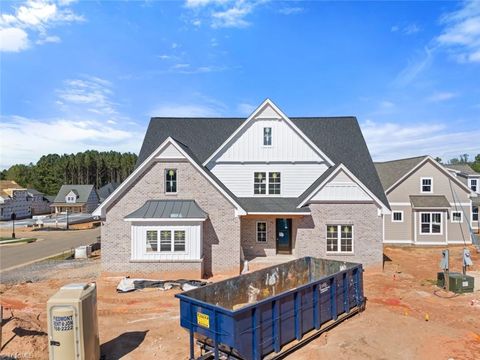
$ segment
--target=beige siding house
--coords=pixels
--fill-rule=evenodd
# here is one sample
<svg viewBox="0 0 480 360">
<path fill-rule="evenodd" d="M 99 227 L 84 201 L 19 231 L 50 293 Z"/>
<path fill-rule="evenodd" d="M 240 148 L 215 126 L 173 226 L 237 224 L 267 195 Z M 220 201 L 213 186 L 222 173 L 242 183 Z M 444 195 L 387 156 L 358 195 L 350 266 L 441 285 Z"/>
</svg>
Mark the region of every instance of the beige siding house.
<svg viewBox="0 0 480 360">
<path fill-rule="evenodd" d="M 442 165 L 429 156 L 419 157 L 376 163 L 376 167 L 392 210 L 391 214 L 384 217 L 384 243 L 397 244 L 434 245 L 457 244 L 471 244 L 470 230 L 472 225 L 472 202 L 478 197 L 467 185 L 454 176 Z"/>
<path fill-rule="evenodd" d="M 102 218 L 102 263 L 104 271 L 136 271 L 145 272 L 192 271 L 199 275 L 209 275 L 225 271 L 239 272 L 244 261 L 261 257 L 281 257 L 285 260 L 297 257 L 310 256 L 360 262 L 368 266 L 381 264 L 383 259 L 382 238 L 383 217 L 389 213 L 389 205 L 357 122 L 354 117 L 324 118 L 288 118 L 271 100 L 266 100 L 247 118 L 152 118 L 143 143 L 136 169 L 95 211 L 94 215 Z"/>
</svg>

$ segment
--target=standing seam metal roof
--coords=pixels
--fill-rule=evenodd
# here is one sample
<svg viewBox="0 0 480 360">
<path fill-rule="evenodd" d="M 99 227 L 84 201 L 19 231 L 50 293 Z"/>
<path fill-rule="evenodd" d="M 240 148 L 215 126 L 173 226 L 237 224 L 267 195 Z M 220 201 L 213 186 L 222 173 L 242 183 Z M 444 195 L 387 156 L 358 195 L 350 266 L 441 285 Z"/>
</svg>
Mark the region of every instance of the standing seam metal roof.
<svg viewBox="0 0 480 360">
<path fill-rule="evenodd" d="M 138 209 L 126 216 L 125 219 L 177 219 L 181 218 L 186 219 L 206 219 L 209 215 L 204 211 L 202 210 L 194 200 L 148 200 Z"/>
</svg>

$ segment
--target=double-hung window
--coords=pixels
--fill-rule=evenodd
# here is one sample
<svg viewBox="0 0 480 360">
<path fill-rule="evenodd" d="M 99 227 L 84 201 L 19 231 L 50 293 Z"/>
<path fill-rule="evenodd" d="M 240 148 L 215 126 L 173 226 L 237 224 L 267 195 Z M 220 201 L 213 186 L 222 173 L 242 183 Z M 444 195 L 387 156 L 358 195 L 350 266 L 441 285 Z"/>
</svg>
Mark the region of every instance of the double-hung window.
<svg viewBox="0 0 480 360">
<path fill-rule="evenodd" d="M 420 229 L 421 234 L 442 234 L 442 214 L 438 212 L 421 212 L 420 215 L 421 222 Z"/>
<path fill-rule="evenodd" d="M 269 175 L 269 187 L 268 185 L 269 190 L 269 194 L 278 195 L 280 194 L 281 185 L 280 172 L 270 172 Z"/>
<path fill-rule="evenodd" d="M 479 221 L 479 207 L 477 206 L 472 206 L 472 221 Z"/>
<path fill-rule="evenodd" d="M 165 192 L 168 193 L 172 194 L 177 193 L 177 173 L 176 169 L 167 169 L 165 172 Z"/>
<path fill-rule="evenodd" d="M 266 176 L 266 172 L 255 172 L 254 175 L 254 194 L 258 195 L 259 194 L 266 194 L 266 184 L 267 180 Z"/>
<path fill-rule="evenodd" d="M 451 222 L 454 223 L 462 223 L 463 221 L 463 215 L 461 211 L 452 211 L 451 216 Z"/>
<path fill-rule="evenodd" d="M 353 225 L 327 225 L 327 253 L 353 253 Z"/>
<path fill-rule="evenodd" d="M 272 128 L 270 127 L 264 127 L 263 130 L 263 145 L 266 146 L 271 146 L 272 144 Z"/>
<path fill-rule="evenodd" d="M 266 242 L 267 240 L 267 223 L 262 221 L 260 221 L 256 223 L 256 238 L 257 242 Z"/>
<path fill-rule="evenodd" d="M 184 252 L 186 247 L 186 232 L 183 230 L 146 230 L 146 253 L 159 252 Z"/>
<path fill-rule="evenodd" d="M 421 193 L 432 193 L 433 191 L 433 179 L 431 178 L 421 178 Z"/>
<path fill-rule="evenodd" d="M 475 192 L 479 191 L 478 190 L 478 179 L 469 179 L 470 187 L 471 190 Z"/>
</svg>

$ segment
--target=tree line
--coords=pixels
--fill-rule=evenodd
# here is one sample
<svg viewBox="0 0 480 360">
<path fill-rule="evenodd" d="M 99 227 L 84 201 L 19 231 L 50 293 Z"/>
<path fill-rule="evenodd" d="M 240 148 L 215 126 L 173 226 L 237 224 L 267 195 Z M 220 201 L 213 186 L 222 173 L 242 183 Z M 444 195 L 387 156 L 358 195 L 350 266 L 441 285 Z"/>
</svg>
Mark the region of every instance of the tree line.
<svg viewBox="0 0 480 360">
<path fill-rule="evenodd" d="M 475 171 L 480 173 L 480 154 L 477 154 L 473 160 L 474 161 L 469 161 L 469 155 L 467 154 L 463 154 L 449 160 L 445 163 L 447 165 L 464 164 L 468 165 Z M 442 159 L 438 157 L 435 160 L 441 163 L 442 163 Z"/>
<path fill-rule="evenodd" d="M 12 165 L 11 167 L 0 172 L 0 179 L 16 181 L 20 186 L 28 188 L 33 188 L 48 195 L 55 195 L 63 184 L 93 184 L 97 189 L 108 183 L 113 182 L 121 183 L 133 170 L 137 160 L 137 155 L 133 153 L 122 153 L 114 151 L 102 152 L 90 150 L 73 154 L 50 154 L 42 156 L 36 164 L 30 163 L 29 165 L 19 164 Z"/>
</svg>

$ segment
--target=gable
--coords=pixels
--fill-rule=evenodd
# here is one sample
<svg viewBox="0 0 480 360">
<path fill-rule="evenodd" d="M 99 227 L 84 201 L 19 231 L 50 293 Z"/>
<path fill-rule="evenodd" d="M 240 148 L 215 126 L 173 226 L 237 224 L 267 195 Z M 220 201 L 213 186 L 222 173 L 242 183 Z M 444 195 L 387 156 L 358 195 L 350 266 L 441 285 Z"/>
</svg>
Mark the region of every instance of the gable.
<svg viewBox="0 0 480 360">
<path fill-rule="evenodd" d="M 336 175 L 314 194 L 310 201 L 339 201 L 343 202 L 362 201 L 366 201 L 370 202 L 374 199 L 369 195 L 344 171 L 341 171 Z"/>
<path fill-rule="evenodd" d="M 216 163 L 229 162 L 312 162 L 333 164 L 328 157 L 299 130 L 273 103 L 268 100 L 262 104 L 232 136 L 203 164 L 211 169 Z M 271 145 L 264 145 L 264 131 L 265 127 L 271 129 Z"/>
<path fill-rule="evenodd" d="M 164 160 L 181 159 L 185 159 L 184 155 L 172 144 L 168 144 L 156 157 L 156 159 Z"/>
<path fill-rule="evenodd" d="M 420 191 L 420 182 L 422 177 L 428 178 L 432 178 L 433 182 L 433 192 L 427 194 L 432 195 L 443 195 L 447 198 L 449 202 L 470 202 L 469 196 L 470 191 L 456 178 L 432 159 L 428 158 L 405 178 L 392 187 L 388 192 L 388 198 L 390 202 L 409 202 L 409 195 L 426 195 Z"/>
</svg>

